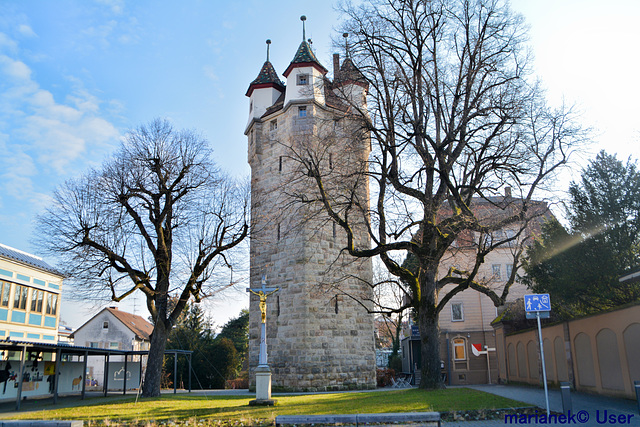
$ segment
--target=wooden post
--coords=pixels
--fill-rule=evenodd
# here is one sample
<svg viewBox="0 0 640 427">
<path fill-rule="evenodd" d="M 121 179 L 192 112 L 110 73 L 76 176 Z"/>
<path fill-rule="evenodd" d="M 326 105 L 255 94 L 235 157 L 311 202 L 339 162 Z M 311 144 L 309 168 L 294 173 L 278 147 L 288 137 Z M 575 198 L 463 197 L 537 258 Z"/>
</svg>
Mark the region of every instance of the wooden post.
<svg viewBox="0 0 640 427">
<path fill-rule="evenodd" d="M 188 356 L 189 373 L 188 380 L 189 394 L 192 390 L 191 378 L 192 366 L 192 353 L 189 353 Z"/>
</svg>

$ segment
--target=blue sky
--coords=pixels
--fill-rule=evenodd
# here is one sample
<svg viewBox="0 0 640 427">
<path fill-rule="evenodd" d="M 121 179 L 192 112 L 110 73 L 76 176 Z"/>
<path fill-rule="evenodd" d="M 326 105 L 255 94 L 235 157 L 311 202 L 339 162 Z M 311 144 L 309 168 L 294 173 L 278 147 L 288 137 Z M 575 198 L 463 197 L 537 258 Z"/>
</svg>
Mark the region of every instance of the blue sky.
<svg viewBox="0 0 640 427">
<path fill-rule="evenodd" d="M 279 74 L 285 70 L 302 38 L 300 15 L 307 15 L 307 37 L 311 37 L 318 58 L 330 69 L 333 37 L 340 19 L 331 2 L 265 1 L 248 0 L 240 2 L 207 1 L 93 0 L 0 0 L 0 152 L 0 242 L 38 255 L 38 237 L 32 234 L 33 219 L 47 205 L 56 186 L 100 164 L 116 147 L 127 130 L 158 117 L 169 118 L 177 128 L 195 129 L 210 141 L 219 164 L 236 176 L 248 175 L 244 131 L 248 113 L 248 100 L 244 95 L 250 81 L 254 79 L 266 57 L 265 40 L 271 38 L 271 60 Z M 523 14 L 529 25 L 536 70 L 554 103 L 576 104 L 581 111 L 583 124 L 594 128 L 594 142 L 580 163 L 602 148 L 618 154 L 620 158 L 639 157 L 640 128 L 637 101 L 640 97 L 638 46 L 640 39 L 640 2 L 629 0 L 592 1 L 588 0 L 514 0 L 513 9 Z M 248 304 L 245 293 L 228 296 L 221 308 L 211 304 L 219 325 Z M 63 319 L 76 327 L 91 313 L 91 308 L 66 318 L 63 302 Z M 138 311 L 143 305 L 141 299 L 137 300 Z M 130 302 L 122 308 L 132 310 Z M 565 190 L 568 182 L 558 186 Z"/>
</svg>

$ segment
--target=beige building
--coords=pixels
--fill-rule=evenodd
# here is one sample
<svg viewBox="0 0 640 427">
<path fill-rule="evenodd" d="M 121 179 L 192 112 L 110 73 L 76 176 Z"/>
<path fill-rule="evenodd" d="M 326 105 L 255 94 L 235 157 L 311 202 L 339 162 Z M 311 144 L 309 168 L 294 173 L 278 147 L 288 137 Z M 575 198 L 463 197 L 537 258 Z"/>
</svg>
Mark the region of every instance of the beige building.
<svg viewBox="0 0 640 427">
<path fill-rule="evenodd" d="M 301 173 L 305 165 L 313 164 L 319 170 L 328 186 L 353 184 L 362 204 L 368 206 L 368 189 L 365 183 L 357 184 L 342 179 L 355 168 L 365 164 L 370 151 L 369 141 L 362 134 L 354 138 L 353 122 L 348 119 L 349 107 L 364 107 L 366 86 L 353 80 L 353 65 L 348 58 L 341 65 L 338 56 L 334 57 L 333 81 L 327 79 L 327 69 L 318 61 L 305 37 L 283 75 L 287 82 L 282 82 L 268 58 L 247 92 L 250 114 L 245 134 L 248 140 L 248 160 L 251 167 L 251 213 L 250 282 L 253 289 L 259 288 L 264 274 L 268 286 L 280 288 L 277 293 L 269 297 L 266 320 L 268 359 L 271 369 L 274 390 L 333 390 L 374 388 L 376 384 L 373 317 L 362 307 L 343 294 L 367 295 L 372 291 L 358 279 L 371 280 L 371 262 L 340 258 L 340 249 L 345 246 L 340 230 L 323 215 L 314 216 L 313 207 L 295 202 L 297 194 L 313 195 L 317 189 L 313 175 Z M 258 362 L 261 317 L 257 298 L 252 296 L 250 306 L 250 340 L 249 345 L 250 381 L 255 384 L 253 372 Z M 358 232 L 356 244 L 360 247 L 370 246 L 366 233 Z M 341 102 L 345 95 L 352 104 Z"/>
<path fill-rule="evenodd" d="M 55 344 L 58 340 L 58 331 L 60 312 L 60 299 L 64 276 L 37 256 L 0 244 L 0 339 L 9 339 L 17 341 L 29 341 Z"/>
<path fill-rule="evenodd" d="M 468 289 L 457 294 L 446 305 L 439 315 L 441 368 L 446 384 L 455 385 L 495 383 L 505 378 L 500 376 L 496 351 L 496 337 L 491 322 L 498 316 L 498 309 L 489 297 L 472 289 Z M 490 238 L 500 241 L 514 237 L 514 241 L 498 246 L 489 253 L 480 267 L 477 279 L 491 288 L 500 295 L 513 271 L 514 256 L 522 240 L 529 241 L 533 235 L 539 233 L 541 224 L 550 213 L 544 202 L 533 202 L 533 209 L 543 214 L 531 223 L 516 239 L 521 225 L 517 224 L 494 232 Z M 451 266 L 466 271 L 474 265 L 479 239 L 478 233 L 466 232 L 454 243 L 441 263 L 440 277 L 444 276 Z M 504 200 L 517 203 L 507 187 L 504 197 L 497 197 L 488 201 L 476 200 L 473 208 L 477 215 L 487 218 L 504 216 Z M 410 328 L 405 331 L 406 339 L 403 346 L 403 372 L 414 372 L 419 364 L 419 351 L 410 348 Z M 513 301 L 528 293 L 527 287 L 516 280 L 509 289 L 507 302 Z M 488 362 L 486 354 L 475 355 L 472 344 L 479 345 L 482 352 L 489 347 Z M 438 292 L 443 296 L 455 286 L 447 285 Z M 414 330 L 414 347 L 419 342 Z"/>
</svg>

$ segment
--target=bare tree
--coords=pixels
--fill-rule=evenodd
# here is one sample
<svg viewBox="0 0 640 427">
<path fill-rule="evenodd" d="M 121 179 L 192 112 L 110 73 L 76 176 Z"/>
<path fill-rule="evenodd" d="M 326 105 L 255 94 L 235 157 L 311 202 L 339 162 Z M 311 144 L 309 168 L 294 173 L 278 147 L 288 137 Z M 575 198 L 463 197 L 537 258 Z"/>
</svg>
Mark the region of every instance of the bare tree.
<svg viewBox="0 0 640 427">
<path fill-rule="evenodd" d="M 438 317 L 445 304 L 458 293 L 470 288 L 486 295 L 498 306 L 503 304 L 515 279 L 521 253 L 531 234 L 531 225 L 547 212 L 546 204 L 535 201 L 586 135 L 572 120 L 572 111 L 548 109 L 536 84 L 530 84 L 523 20 L 511 12 L 502 0 L 371 0 L 359 6 L 345 5 L 345 31 L 350 34 L 348 56 L 355 68 L 348 69 L 350 81 L 368 88 L 366 108 L 355 102 L 343 86 L 333 92 L 351 107 L 345 114 L 353 122 L 361 123 L 353 141 L 371 138 L 372 152 L 366 167 L 330 168 L 323 158 L 323 138 L 320 131 L 316 142 L 291 155 L 303 165 L 304 179 L 315 181 L 316 194 L 292 194 L 300 202 L 323 210 L 346 234 L 345 252 L 356 258 L 379 257 L 391 274 L 398 278 L 411 297 L 398 306 L 373 308 L 384 313 L 399 313 L 411 306 L 416 310 L 422 341 L 422 388 L 441 388 Z M 515 268 L 501 288 L 479 273 L 486 256 L 497 248 L 510 248 Z M 452 251 L 463 251 L 468 259 L 464 268 L 442 268 Z M 357 232 L 366 230 L 372 246 L 358 245 Z M 358 189 L 363 180 L 370 180 L 370 208 L 369 195 Z M 412 268 L 398 261 L 408 255 L 414 264 Z"/>
<path fill-rule="evenodd" d="M 91 171 L 79 179 L 67 182 L 55 192 L 53 205 L 39 219 L 40 233 L 46 240 L 49 251 L 62 258 L 62 264 L 79 296 L 119 301 L 138 291 L 144 294 L 154 325 L 142 396 L 159 396 L 162 362 L 168 333 L 191 298 L 197 302 L 230 285 L 229 278 L 223 282 L 215 279 L 216 267 L 232 268 L 233 252 L 248 234 L 247 216 L 248 196 L 247 188 L 221 173 L 212 162 L 207 142 L 192 131 L 177 131 L 166 121 L 156 120 L 129 133 L 118 152 L 99 169 Z M 177 295 L 176 303 L 170 304 L 170 295 Z"/>
</svg>

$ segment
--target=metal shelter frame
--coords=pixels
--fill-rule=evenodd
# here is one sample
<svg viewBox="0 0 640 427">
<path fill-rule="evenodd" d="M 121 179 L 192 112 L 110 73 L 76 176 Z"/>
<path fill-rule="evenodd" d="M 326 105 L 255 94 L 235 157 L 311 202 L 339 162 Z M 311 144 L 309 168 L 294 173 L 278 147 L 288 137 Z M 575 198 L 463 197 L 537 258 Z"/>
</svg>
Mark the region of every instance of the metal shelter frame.
<svg viewBox="0 0 640 427">
<path fill-rule="evenodd" d="M 116 350 L 76 346 L 61 343 L 55 344 L 6 340 L 0 341 L 0 351 L 21 351 L 18 379 L 18 391 L 16 401 L 16 411 L 20 410 L 25 362 L 27 353 L 49 353 L 56 354 L 55 363 L 53 405 L 57 404 L 58 396 L 58 376 L 62 355 L 83 356 L 83 375 L 81 394 L 81 400 L 85 399 L 87 360 L 88 356 L 104 356 L 105 361 L 103 395 L 107 397 L 108 387 L 108 367 L 110 355 L 124 356 L 124 370 L 127 371 L 127 363 L 129 356 L 148 356 L 149 351 L 139 351 Z M 165 356 L 171 353 L 174 357 L 174 394 L 177 393 L 177 359 L 180 354 L 188 356 L 189 371 L 188 390 L 191 393 L 191 373 L 192 351 L 173 349 L 164 351 Z M 123 379 L 123 395 L 126 394 L 126 373 Z M 142 378 L 142 363 L 140 369 L 140 378 Z"/>
</svg>

